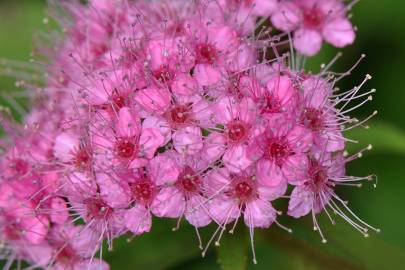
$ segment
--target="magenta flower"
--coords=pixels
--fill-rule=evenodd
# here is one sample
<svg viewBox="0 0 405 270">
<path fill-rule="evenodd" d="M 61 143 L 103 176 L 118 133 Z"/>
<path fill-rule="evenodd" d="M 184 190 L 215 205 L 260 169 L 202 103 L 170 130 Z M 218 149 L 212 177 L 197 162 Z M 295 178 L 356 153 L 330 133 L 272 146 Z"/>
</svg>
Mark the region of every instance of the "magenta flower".
<svg viewBox="0 0 405 270">
<path fill-rule="evenodd" d="M 341 0 L 284 0 L 279 3 L 278 9 L 271 17 L 271 21 L 274 26 L 279 29 L 286 32 L 294 32 L 294 47 L 301 53 L 307 56 L 312 56 L 319 52 L 323 40 L 339 48 L 352 44 L 355 38 L 355 34 L 353 26 L 346 17 L 346 13 L 347 9 Z"/>
</svg>

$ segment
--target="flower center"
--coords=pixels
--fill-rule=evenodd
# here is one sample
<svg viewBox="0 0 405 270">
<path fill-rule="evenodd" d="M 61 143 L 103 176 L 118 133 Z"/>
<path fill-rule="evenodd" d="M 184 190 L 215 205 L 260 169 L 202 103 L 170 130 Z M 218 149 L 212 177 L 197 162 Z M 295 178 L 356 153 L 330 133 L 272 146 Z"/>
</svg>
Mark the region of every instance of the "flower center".
<svg viewBox="0 0 405 270">
<path fill-rule="evenodd" d="M 280 108 L 281 106 L 280 101 L 273 97 L 274 96 L 269 94 L 265 96 L 263 101 L 262 110 L 261 108 L 262 113 L 278 113 L 280 112 Z"/>
<path fill-rule="evenodd" d="M 96 198 L 91 198 L 85 201 L 85 202 L 87 209 L 87 215 L 92 218 L 107 218 L 110 212 L 110 207 L 101 200 L 102 199 Z"/>
<path fill-rule="evenodd" d="M 126 98 L 124 96 L 116 94 L 114 94 L 111 98 L 114 108 L 114 109 L 118 110 L 126 106 Z"/>
<path fill-rule="evenodd" d="M 315 160 L 311 160 L 309 169 L 309 173 L 311 181 L 309 183 L 312 190 L 317 193 L 321 191 L 327 186 L 328 182 L 328 175 L 325 167 L 324 167 Z"/>
<path fill-rule="evenodd" d="M 235 120 L 233 121 L 227 125 L 227 134 L 228 140 L 232 143 L 240 143 L 244 141 L 247 137 L 248 135 L 249 127 L 244 123 L 238 120 Z"/>
<path fill-rule="evenodd" d="M 90 164 L 91 160 L 91 157 L 87 149 L 80 149 L 76 152 L 74 157 L 73 162 L 75 164 L 76 168 L 83 169 L 88 168 Z"/>
<path fill-rule="evenodd" d="M 132 187 L 132 192 L 135 199 L 138 203 L 141 203 L 146 205 L 150 203 L 152 200 L 154 196 L 155 192 L 155 187 L 151 182 L 149 179 L 139 179 Z"/>
<path fill-rule="evenodd" d="M 193 169 L 188 166 L 186 166 L 180 175 L 178 179 L 178 182 L 183 190 L 183 191 L 190 192 L 197 192 L 201 184 L 201 180 L 200 178 Z"/>
<path fill-rule="evenodd" d="M 116 153 L 120 158 L 125 159 L 130 159 L 134 157 L 137 153 L 138 151 L 138 147 L 129 139 L 119 139 L 116 143 L 115 147 Z"/>
<path fill-rule="evenodd" d="M 171 121 L 176 124 L 183 124 L 187 122 L 189 120 L 190 116 L 190 108 L 187 106 L 181 105 L 177 105 L 179 106 L 175 106 L 170 112 L 170 116 L 169 116 Z"/>
<path fill-rule="evenodd" d="M 213 64 L 216 60 L 218 56 L 216 49 L 213 45 L 205 43 L 201 43 L 196 46 L 196 59 L 198 63 L 203 64 Z"/>
<path fill-rule="evenodd" d="M 157 80 L 162 83 L 166 83 L 171 82 L 174 78 L 174 72 L 166 65 L 161 65 L 158 69 L 153 72 L 153 75 L 156 79 Z"/>
<path fill-rule="evenodd" d="M 238 198 L 241 202 L 245 202 L 251 199 L 255 193 L 253 185 L 249 179 L 243 179 L 238 181 L 234 187 L 234 193 L 237 199 Z"/>
<path fill-rule="evenodd" d="M 284 162 L 286 157 L 291 156 L 292 152 L 288 144 L 285 139 L 272 139 L 270 140 L 269 140 L 266 148 L 265 157 L 268 159 L 273 159 L 276 161 L 277 165 L 281 166 Z"/>
<path fill-rule="evenodd" d="M 16 174 L 21 176 L 27 174 L 29 170 L 29 166 L 27 162 L 24 160 L 20 158 L 15 158 L 17 159 L 13 159 L 10 163 L 9 166 Z"/>
<path fill-rule="evenodd" d="M 319 29 L 322 25 L 325 19 L 325 16 L 321 10 L 315 7 L 307 9 L 305 9 L 303 13 L 303 19 L 304 27 L 312 29 Z"/>
<path fill-rule="evenodd" d="M 301 117 L 301 123 L 308 128 L 312 130 L 317 130 L 321 129 L 324 125 L 323 123 L 322 112 L 319 110 L 312 108 L 306 108 L 303 113 Z"/>
</svg>

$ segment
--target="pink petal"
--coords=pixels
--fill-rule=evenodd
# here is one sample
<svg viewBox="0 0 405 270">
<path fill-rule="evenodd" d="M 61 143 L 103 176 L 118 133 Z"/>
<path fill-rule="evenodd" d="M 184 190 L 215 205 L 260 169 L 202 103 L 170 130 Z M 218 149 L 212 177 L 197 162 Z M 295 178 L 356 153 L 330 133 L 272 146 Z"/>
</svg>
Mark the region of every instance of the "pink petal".
<svg viewBox="0 0 405 270">
<path fill-rule="evenodd" d="M 142 129 L 146 129 L 151 128 L 157 129 L 162 136 L 164 137 L 164 141 L 163 145 L 168 143 L 170 141 L 171 137 L 171 129 L 167 121 L 163 118 L 151 116 L 148 117 L 143 120 L 142 125 Z"/>
<path fill-rule="evenodd" d="M 313 194 L 309 189 L 304 186 L 298 186 L 294 188 L 290 197 L 288 208 L 288 215 L 298 218 L 306 215 L 312 210 L 313 198 Z"/>
<path fill-rule="evenodd" d="M 317 31 L 308 29 L 300 29 L 294 32 L 294 39 L 293 43 L 295 48 L 302 54 L 306 56 L 313 56 L 320 51 L 322 43 L 322 37 Z"/>
<path fill-rule="evenodd" d="M 140 205 L 135 205 L 134 207 L 126 211 L 125 216 L 126 223 L 126 227 L 133 233 L 136 235 L 139 235 L 150 231 L 152 224 L 152 218 L 150 213 L 144 206 Z"/>
<path fill-rule="evenodd" d="M 174 187 L 166 187 L 161 189 L 161 190 L 156 196 L 152 204 L 151 208 L 154 215 L 160 217 L 177 218 L 181 216 L 184 212 L 185 206 L 184 196 L 180 190 Z"/>
<path fill-rule="evenodd" d="M 247 153 L 247 146 L 233 146 L 226 150 L 224 155 L 223 156 L 223 161 L 226 167 L 231 171 L 236 173 L 246 169 L 246 168 L 250 166 L 253 162 L 252 160 L 248 158 Z"/>
<path fill-rule="evenodd" d="M 125 181 L 117 182 L 120 181 L 118 178 L 112 178 L 114 177 L 106 174 L 100 173 L 96 175 L 97 182 L 100 190 L 100 195 L 103 201 L 105 201 L 110 207 L 117 208 L 125 208 L 129 205 L 130 201 L 130 189 L 128 185 Z"/>
<path fill-rule="evenodd" d="M 303 127 L 299 126 L 295 126 L 288 134 L 288 140 L 290 144 L 290 145 L 295 151 L 296 152 L 305 152 L 309 150 L 312 145 L 312 132 L 309 130 Z"/>
<path fill-rule="evenodd" d="M 288 157 L 282 167 L 282 170 L 283 174 L 290 184 L 295 185 L 299 185 L 303 183 L 307 180 L 308 160 L 306 154 L 296 154 Z"/>
<path fill-rule="evenodd" d="M 139 141 L 139 145 L 141 146 L 141 151 L 144 155 L 144 156 L 148 158 L 152 158 L 159 147 L 164 145 L 163 144 L 165 139 L 159 131 L 159 130 L 151 128 L 144 128 L 142 131 Z"/>
<path fill-rule="evenodd" d="M 258 182 L 269 187 L 274 187 L 278 186 L 284 181 L 285 181 L 284 177 L 280 168 L 275 162 L 262 159 L 256 164 L 257 173 L 256 174 Z"/>
<path fill-rule="evenodd" d="M 172 137 L 173 139 L 173 144 L 175 148 L 179 153 L 184 154 L 192 155 L 196 154 L 202 149 L 203 145 L 202 134 L 200 128 L 196 127 L 187 127 L 182 129 L 175 132 Z"/>
<path fill-rule="evenodd" d="M 196 92 L 198 89 L 197 90 L 198 85 L 196 79 L 192 77 L 189 75 L 183 74 L 178 75 L 175 80 L 172 84 L 171 87 L 174 93 L 178 95 L 190 95 Z"/>
<path fill-rule="evenodd" d="M 137 103 L 142 106 L 145 110 L 150 111 L 157 113 L 162 114 L 167 110 L 170 104 L 171 99 L 171 95 L 168 90 L 163 88 L 149 87 L 150 88 L 143 89 L 136 92 L 134 98 Z"/>
<path fill-rule="evenodd" d="M 298 6 L 291 2 L 283 2 L 279 4 L 278 9 L 271 17 L 271 21 L 274 26 L 276 28 L 285 32 L 290 32 L 296 29 L 298 26 L 301 20 L 300 9 Z"/>
<path fill-rule="evenodd" d="M 76 134 L 65 132 L 58 135 L 55 140 L 54 147 L 54 155 L 59 159 L 64 162 L 69 162 L 73 157 L 74 150 L 78 149 L 79 145 L 79 138 Z"/>
<path fill-rule="evenodd" d="M 276 10 L 278 5 L 277 0 L 255 0 L 253 3 L 254 7 L 253 8 L 253 12 L 255 15 L 262 16 L 269 16 Z"/>
<path fill-rule="evenodd" d="M 216 222 L 221 224 L 228 223 L 229 223 L 238 218 L 240 214 L 238 205 L 236 201 L 231 200 L 220 197 L 216 197 L 218 198 L 213 199 L 209 205 L 210 214 Z"/>
<path fill-rule="evenodd" d="M 204 86 L 208 86 L 213 85 L 219 82 L 222 77 L 222 75 L 219 69 L 213 67 L 213 66 L 205 64 L 197 64 L 194 68 L 194 76 L 200 85 Z"/>
<path fill-rule="evenodd" d="M 211 163 L 220 158 L 224 152 L 226 147 L 225 143 L 226 143 L 224 136 L 221 134 L 216 132 L 212 132 L 204 141 L 204 147 L 202 151 L 201 157 L 210 163 Z"/>
<path fill-rule="evenodd" d="M 171 155 L 165 154 L 160 154 L 155 157 L 149 162 L 149 172 L 152 180 L 155 184 L 159 186 L 167 184 L 173 184 L 177 179 L 179 175 L 180 170 L 177 165 L 174 159 L 169 156 Z"/>
<path fill-rule="evenodd" d="M 206 198 L 203 197 L 199 195 L 195 195 L 190 197 L 187 201 L 187 206 L 185 213 L 185 217 L 188 222 L 192 225 L 196 227 L 202 227 L 206 226 L 211 222 L 211 218 L 209 214 L 209 210 L 206 202 Z"/>
<path fill-rule="evenodd" d="M 50 213 L 50 218 L 52 222 L 58 224 L 62 224 L 68 220 L 69 216 L 69 212 L 67 208 L 66 201 L 59 197 L 55 197 L 51 199 L 51 209 L 56 211 Z"/>
<path fill-rule="evenodd" d="M 117 131 L 119 136 L 122 137 L 130 137 L 128 138 L 134 137 L 139 134 L 140 130 L 139 118 L 136 116 L 134 114 L 128 107 L 124 107 L 120 109 L 118 118 L 118 122 Z"/>
<path fill-rule="evenodd" d="M 335 46 L 340 48 L 344 47 L 353 43 L 355 39 L 355 33 L 352 25 L 350 21 L 344 18 L 338 18 L 326 24 L 323 29 L 323 36 L 327 42 Z"/>
<path fill-rule="evenodd" d="M 268 228 L 273 223 L 276 218 L 276 211 L 268 201 L 258 199 L 250 202 L 246 204 L 246 208 L 244 212 L 244 220 L 246 225 L 251 228 L 258 228 L 256 227 L 264 228 Z"/>
</svg>

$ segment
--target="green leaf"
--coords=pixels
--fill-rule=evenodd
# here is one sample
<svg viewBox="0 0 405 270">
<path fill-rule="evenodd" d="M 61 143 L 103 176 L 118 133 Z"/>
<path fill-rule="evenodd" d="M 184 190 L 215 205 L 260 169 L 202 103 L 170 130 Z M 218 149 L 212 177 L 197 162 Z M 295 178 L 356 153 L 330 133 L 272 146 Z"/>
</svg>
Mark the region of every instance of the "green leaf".
<svg viewBox="0 0 405 270">
<path fill-rule="evenodd" d="M 243 228 L 239 228 L 236 234 L 232 235 L 224 235 L 221 240 L 220 245 L 217 249 L 218 262 L 222 270 L 246 270 L 247 268 L 248 250 L 249 244 L 247 240 L 247 236 L 246 232 Z"/>
<path fill-rule="evenodd" d="M 356 128 L 345 133 L 346 137 L 357 140 L 362 144 L 373 144 L 373 151 L 380 152 L 387 152 L 394 153 L 405 154 L 405 131 L 402 130 L 390 124 L 376 121 L 370 123 L 370 129 Z M 349 143 L 348 146 L 349 150 L 353 150 L 357 148 L 353 143 Z"/>
</svg>

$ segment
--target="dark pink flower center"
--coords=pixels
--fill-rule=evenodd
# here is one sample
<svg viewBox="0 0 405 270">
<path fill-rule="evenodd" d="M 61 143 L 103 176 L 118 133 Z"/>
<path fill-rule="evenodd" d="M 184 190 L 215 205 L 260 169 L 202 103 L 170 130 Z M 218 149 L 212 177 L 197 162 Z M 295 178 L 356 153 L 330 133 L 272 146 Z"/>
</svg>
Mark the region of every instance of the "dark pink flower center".
<svg viewBox="0 0 405 270">
<path fill-rule="evenodd" d="M 282 138 L 278 139 L 270 139 L 267 144 L 265 154 L 266 159 L 271 159 L 276 161 L 277 165 L 281 166 L 284 162 L 286 158 L 292 154 L 292 151 L 288 144 L 288 143 L 285 139 Z"/>
<path fill-rule="evenodd" d="M 130 159 L 132 158 L 138 153 L 139 149 L 138 145 L 137 145 L 130 139 L 120 139 L 116 141 L 115 149 L 117 156 L 123 159 Z"/>
<path fill-rule="evenodd" d="M 238 120 L 233 120 L 235 121 L 231 121 L 227 126 L 227 130 L 226 132 L 228 139 L 228 141 L 232 143 L 240 143 L 244 141 L 248 136 L 249 132 L 249 128 L 248 125 L 243 122 Z"/>
<path fill-rule="evenodd" d="M 117 94 L 112 95 L 111 99 L 113 107 L 118 111 L 120 109 L 126 106 L 126 97 L 117 93 Z"/>
<path fill-rule="evenodd" d="M 18 240 L 21 238 L 22 234 L 22 232 L 20 228 L 19 228 L 17 224 L 11 223 L 12 224 L 8 224 L 4 227 L 3 232 L 2 232 L 6 240 Z"/>
<path fill-rule="evenodd" d="M 193 169 L 188 166 L 184 168 L 183 172 L 179 175 L 178 182 L 179 183 L 182 190 L 184 191 L 193 193 L 198 191 L 200 187 L 201 183 L 201 179 L 196 173 Z"/>
<path fill-rule="evenodd" d="M 318 29 L 323 25 L 325 18 L 325 14 L 324 16 L 323 11 L 316 7 L 312 7 L 314 8 L 305 9 L 303 13 L 303 23 L 305 28 L 314 29 Z"/>
<path fill-rule="evenodd" d="M 61 245 L 62 249 L 58 248 L 58 253 L 56 259 L 58 262 L 59 263 L 63 265 L 68 265 L 75 259 L 76 255 L 75 251 L 73 249 L 70 245 L 63 244 Z"/>
<path fill-rule="evenodd" d="M 245 177 L 236 177 L 238 178 L 234 179 L 235 183 L 234 188 L 234 195 L 240 202 L 244 203 L 250 200 L 254 197 L 256 193 L 254 184 L 249 178 Z"/>
<path fill-rule="evenodd" d="M 173 71 L 166 65 L 161 65 L 158 69 L 153 72 L 153 75 L 156 79 L 157 80 L 162 83 L 166 83 L 171 82 L 174 78 L 175 75 Z"/>
<path fill-rule="evenodd" d="M 24 160 L 20 158 L 15 158 L 10 162 L 9 166 L 16 174 L 21 176 L 27 174 L 29 170 L 29 166 L 27 162 Z"/>
<path fill-rule="evenodd" d="M 76 152 L 73 159 L 73 162 L 76 168 L 83 169 L 84 169 L 88 168 L 91 162 L 91 156 L 88 151 L 87 149 L 82 148 L 77 151 Z"/>
<path fill-rule="evenodd" d="M 189 106 L 181 105 L 177 105 L 172 108 L 169 116 L 171 121 L 175 124 L 185 124 L 190 118 L 190 110 Z"/>
<path fill-rule="evenodd" d="M 139 179 L 132 187 L 132 193 L 134 198 L 136 202 L 146 205 L 148 205 L 152 201 L 155 194 L 155 187 L 152 182 L 149 179 L 145 178 L 143 179 Z"/>
<path fill-rule="evenodd" d="M 301 123 L 308 128 L 314 131 L 317 130 L 321 129 L 324 125 L 323 116 L 322 118 L 322 113 L 320 110 L 312 108 L 306 108 L 303 112 L 301 116 Z"/>
<path fill-rule="evenodd" d="M 311 160 L 310 165 L 309 172 L 310 180 L 309 184 L 312 191 L 318 193 L 325 189 L 325 188 L 328 184 L 328 180 L 329 180 L 327 172 L 325 167 L 322 166 L 319 162 L 315 160 Z"/>
<path fill-rule="evenodd" d="M 87 209 L 87 215 L 92 218 L 108 218 L 109 215 L 111 211 L 110 207 L 100 199 L 98 198 L 90 198 L 85 201 L 85 202 Z"/>
<path fill-rule="evenodd" d="M 280 112 L 281 104 L 279 100 L 277 99 L 272 95 L 269 94 L 265 96 L 263 101 L 262 110 L 261 108 L 262 113 L 278 113 Z"/>
<path fill-rule="evenodd" d="M 217 50 L 216 49 L 213 45 L 205 43 L 201 43 L 196 46 L 196 61 L 201 64 L 213 64 L 216 60 L 218 56 Z"/>
</svg>

